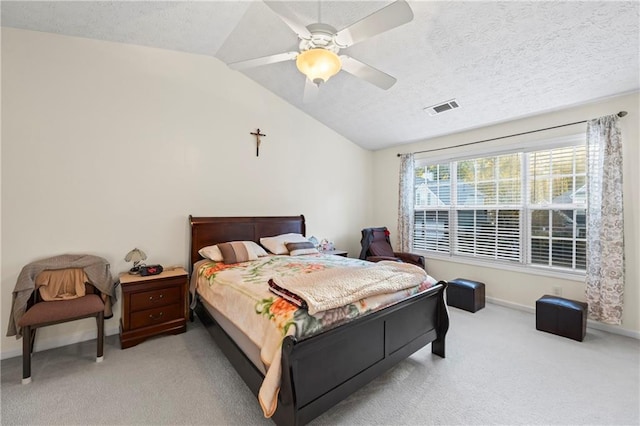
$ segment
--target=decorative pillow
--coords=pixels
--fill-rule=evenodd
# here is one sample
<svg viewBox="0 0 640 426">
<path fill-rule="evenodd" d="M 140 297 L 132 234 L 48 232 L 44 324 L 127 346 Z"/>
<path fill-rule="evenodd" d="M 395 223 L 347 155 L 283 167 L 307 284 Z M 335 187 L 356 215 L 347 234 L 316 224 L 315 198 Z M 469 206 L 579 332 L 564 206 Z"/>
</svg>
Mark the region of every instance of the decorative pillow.
<svg viewBox="0 0 640 426">
<path fill-rule="evenodd" d="M 226 243 L 222 243 L 217 245 L 222 255 L 224 263 L 228 264 L 235 263 L 240 263 L 257 259 L 258 257 L 246 242 L 230 242 Z"/>
<path fill-rule="evenodd" d="M 294 233 L 289 233 L 271 237 L 266 237 L 260 238 L 260 243 L 269 251 L 274 254 L 286 254 L 289 252 L 284 244 L 291 242 L 309 242 L 306 238 L 300 234 Z"/>
<path fill-rule="evenodd" d="M 200 249 L 198 252 L 203 258 L 206 258 L 217 262 L 221 262 L 223 261 L 223 257 L 221 252 L 217 245 L 212 245 L 214 246 L 208 246 Z"/>
<path fill-rule="evenodd" d="M 199 254 L 203 257 L 217 262 L 225 261 L 219 247 L 219 245 L 214 245 L 205 247 L 199 250 Z M 268 254 L 264 249 L 256 243 L 252 241 L 240 241 L 237 243 L 241 243 L 245 245 L 248 251 L 252 251 L 257 257 L 267 256 Z"/>
<path fill-rule="evenodd" d="M 290 256 L 294 256 L 310 254 L 318 253 L 318 251 L 311 242 L 307 241 L 308 242 L 289 242 L 285 244 L 285 246 L 289 252 Z"/>
</svg>

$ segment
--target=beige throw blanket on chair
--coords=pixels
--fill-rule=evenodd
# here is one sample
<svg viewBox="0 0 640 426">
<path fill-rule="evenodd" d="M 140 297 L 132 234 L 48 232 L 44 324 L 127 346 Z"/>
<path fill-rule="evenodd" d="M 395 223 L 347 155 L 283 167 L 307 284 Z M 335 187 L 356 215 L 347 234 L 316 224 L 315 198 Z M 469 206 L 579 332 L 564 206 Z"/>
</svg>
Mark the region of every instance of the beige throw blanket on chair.
<svg viewBox="0 0 640 426">
<path fill-rule="evenodd" d="M 35 282 L 36 287 L 40 294 L 41 298 L 45 301 L 66 300 L 85 296 L 86 292 L 85 285 L 89 280 L 84 271 L 79 268 L 71 268 L 73 269 L 50 270 L 46 270 L 37 275 Z"/>
<path fill-rule="evenodd" d="M 297 295 L 306 301 L 310 315 L 323 311 L 339 307 L 378 294 L 390 293 L 417 286 L 427 279 L 427 273 L 421 268 L 412 264 L 390 261 L 382 261 L 368 266 L 353 268 L 338 268 L 297 276 L 284 276 L 271 278 L 277 285 Z"/>
</svg>

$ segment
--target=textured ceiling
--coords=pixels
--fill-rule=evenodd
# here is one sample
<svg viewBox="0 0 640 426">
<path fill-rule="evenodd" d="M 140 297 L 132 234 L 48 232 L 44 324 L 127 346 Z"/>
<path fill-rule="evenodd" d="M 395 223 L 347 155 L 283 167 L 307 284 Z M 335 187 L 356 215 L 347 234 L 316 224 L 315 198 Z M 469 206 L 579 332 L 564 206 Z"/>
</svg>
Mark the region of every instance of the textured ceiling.
<svg viewBox="0 0 640 426">
<path fill-rule="evenodd" d="M 511 1 L 507 2 L 447 2 L 409 1 L 415 17 L 411 22 L 341 51 L 395 77 L 399 81 L 386 92 L 343 71 L 322 85 L 316 102 L 303 104 L 304 76 L 298 72 L 293 61 L 267 65 L 242 71 L 247 76 L 357 144 L 373 150 L 537 114 L 639 89 L 640 85 L 640 2 L 578 1 L 548 2 Z M 227 63 L 294 50 L 298 44 L 297 37 L 270 8 L 260 1 L 246 2 L 21 2 L 1 1 L 2 26 L 157 47 L 214 56 Z M 351 1 L 322 2 L 312 1 L 284 2 L 272 6 L 280 13 L 307 24 L 320 21 L 341 29 L 385 6 L 391 2 Z M 461 108 L 430 117 L 423 108 L 456 98 Z"/>
</svg>

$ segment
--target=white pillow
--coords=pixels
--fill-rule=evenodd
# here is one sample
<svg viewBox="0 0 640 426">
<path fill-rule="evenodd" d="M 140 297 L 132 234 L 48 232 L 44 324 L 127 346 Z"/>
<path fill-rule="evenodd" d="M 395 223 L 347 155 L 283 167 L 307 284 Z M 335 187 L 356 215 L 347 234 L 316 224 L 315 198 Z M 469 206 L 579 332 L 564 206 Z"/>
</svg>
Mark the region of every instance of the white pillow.
<svg viewBox="0 0 640 426">
<path fill-rule="evenodd" d="M 260 243 L 269 251 L 274 254 L 288 254 L 288 251 L 285 245 L 286 243 L 297 242 L 309 242 L 303 235 L 296 233 L 289 233 L 271 237 L 266 237 L 260 238 Z"/>
<path fill-rule="evenodd" d="M 208 246 L 200 249 L 198 253 L 203 257 L 217 262 L 221 262 L 224 260 L 221 252 L 217 244 L 212 246 Z M 267 256 L 268 254 L 264 249 L 256 243 L 252 241 L 242 241 L 246 247 L 248 251 L 252 252 L 258 257 Z"/>
<path fill-rule="evenodd" d="M 257 257 L 269 256 L 268 255 L 268 254 L 263 247 L 262 247 L 258 244 L 252 241 L 247 241 L 253 250 Z"/>
<path fill-rule="evenodd" d="M 212 245 L 214 246 L 209 246 L 201 248 L 198 252 L 203 258 L 209 259 L 217 262 L 221 262 L 223 261 L 223 257 L 221 252 L 217 245 Z"/>
</svg>

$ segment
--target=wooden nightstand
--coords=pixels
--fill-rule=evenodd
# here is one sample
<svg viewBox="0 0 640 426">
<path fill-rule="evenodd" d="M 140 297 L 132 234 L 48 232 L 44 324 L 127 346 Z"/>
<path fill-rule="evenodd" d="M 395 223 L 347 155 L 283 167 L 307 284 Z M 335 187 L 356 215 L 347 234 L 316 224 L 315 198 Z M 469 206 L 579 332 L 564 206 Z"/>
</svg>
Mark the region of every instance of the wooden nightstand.
<svg viewBox="0 0 640 426">
<path fill-rule="evenodd" d="M 322 254 L 329 254 L 341 256 L 346 257 L 348 256 L 348 252 L 343 250 L 340 250 L 334 249 L 332 250 L 320 250 L 319 252 Z"/>
<path fill-rule="evenodd" d="M 166 270 L 161 274 L 145 277 L 137 275 L 132 275 L 127 272 L 120 274 L 119 279 L 122 292 L 122 304 L 120 328 L 120 340 L 122 349 L 136 345 L 149 337 L 164 333 L 178 334 L 186 331 L 186 324 L 188 316 L 188 274 L 182 267 L 171 270 Z"/>
</svg>

